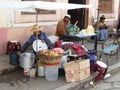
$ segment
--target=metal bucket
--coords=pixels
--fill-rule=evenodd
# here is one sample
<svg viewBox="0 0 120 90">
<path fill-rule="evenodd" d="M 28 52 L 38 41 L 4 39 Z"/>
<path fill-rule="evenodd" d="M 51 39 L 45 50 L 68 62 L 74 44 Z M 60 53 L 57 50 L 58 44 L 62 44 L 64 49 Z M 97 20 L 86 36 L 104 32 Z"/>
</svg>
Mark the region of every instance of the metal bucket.
<svg viewBox="0 0 120 90">
<path fill-rule="evenodd" d="M 32 53 L 23 53 L 20 55 L 19 62 L 21 67 L 27 69 L 32 68 L 34 65 L 35 59 L 35 55 Z"/>
</svg>

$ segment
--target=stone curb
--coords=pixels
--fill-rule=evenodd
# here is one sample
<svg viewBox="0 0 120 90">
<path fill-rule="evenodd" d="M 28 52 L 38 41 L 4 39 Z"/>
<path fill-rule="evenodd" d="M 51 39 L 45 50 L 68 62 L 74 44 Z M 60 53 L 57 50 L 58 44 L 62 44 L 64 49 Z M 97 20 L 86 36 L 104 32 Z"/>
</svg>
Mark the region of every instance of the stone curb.
<svg viewBox="0 0 120 90">
<path fill-rule="evenodd" d="M 83 82 L 77 82 L 69 83 L 60 87 L 59 87 L 53 90 L 80 90 L 81 86 L 82 87 L 88 88 L 89 86 L 90 81 L 93 81 L 95 76 L 95 75 L 92 76 L 91 74 L 90 78 L 87 79 L 82 81 Z M 111 66 L 108 67 L 108 72 L 107 73 L 113 74 L 120 70 L 120 63 L 116 63 L 118 64 L 115 64 Z"/>
</svg>

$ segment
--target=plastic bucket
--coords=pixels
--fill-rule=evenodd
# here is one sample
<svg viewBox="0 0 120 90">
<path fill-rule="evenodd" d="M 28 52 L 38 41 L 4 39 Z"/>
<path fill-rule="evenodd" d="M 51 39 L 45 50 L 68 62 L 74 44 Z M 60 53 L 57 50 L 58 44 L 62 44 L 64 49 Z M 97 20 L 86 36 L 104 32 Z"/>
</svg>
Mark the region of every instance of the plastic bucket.
<svg viewBox="0 0 120 90">
<path fill-rule="evenodd" d="M 95 62 L 97 60 L 97 56 L 96 55 L 92 55 L 89 57 L 90 61 L 90 66 L 92 66 Z"/>
<path fill-rule="evenodd" d="M 19 63 L 19 56 L 15 51 L 14 53 L 10 53 L 9 56 L 10 59 L 9 62 L 11 65 L 18 65 Z"/>
<path fill-rule="evenodd" d="M 60 64 L 48 64 L 50 65 L 45 65 L 45 72 L 46 76 L 45 76 L 48 81 L 53 81 L 58 80 L 58 65 Z"/>
<path fill-rule="evenodd" d="M 45 65 L 43 64 L 42 64 L 38 65 L 38 67 L 37 72 L 38 76 L 45 76 Z"/>
</svg>

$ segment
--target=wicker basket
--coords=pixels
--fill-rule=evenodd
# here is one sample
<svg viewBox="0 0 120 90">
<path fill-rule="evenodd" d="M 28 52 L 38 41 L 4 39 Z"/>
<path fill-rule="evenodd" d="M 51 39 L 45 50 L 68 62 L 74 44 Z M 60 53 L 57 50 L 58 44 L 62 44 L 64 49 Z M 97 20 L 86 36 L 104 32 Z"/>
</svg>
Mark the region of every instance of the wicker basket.
<svg viewBox="0 0 120 90">
<path fill-rule="evenodd" d="M 39 57 L 38 57 L 41 63 L 44 64 L 54 64 L 59 63 L 62 55 L 56 56 L 52 57 L 54 56 L 41 55 L 39 53 Z"/>
</svg>

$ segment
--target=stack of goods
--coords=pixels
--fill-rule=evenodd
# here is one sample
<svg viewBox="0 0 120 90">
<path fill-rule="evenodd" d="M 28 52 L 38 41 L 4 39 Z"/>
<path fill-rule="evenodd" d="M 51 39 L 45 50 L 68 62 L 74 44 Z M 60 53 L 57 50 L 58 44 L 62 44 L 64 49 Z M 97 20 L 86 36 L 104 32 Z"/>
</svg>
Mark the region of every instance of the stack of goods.
<svg viewBox="0 0 120 90">
<path fill-rule="evenodd" d="M 90 77 L 90 62 L 89 61 L 91 60 L 87 59 L 80 59 L 82 60 L 72 61 L 64 64 L 65 74 L 66 78 L 66 82 L 70 82 L 81 81 L 86 79 Z"/>
<path fill-rule="evenodd" d="M 64 52 L 64 50 L 60 48 L 55 48 L 51 50 L 42 50 L 38 52 L 38 57 L 39 59 L 37 63 L 38 65 L 38 76 L 45 76 L 46 78 L 46 80 L 50 81 L 54 81 L 58 79 L 58 67 L 62 56 Z"/>
<path fill-rule="evenodd" d="M 80 34 L 86 35 L 90 35 L 94 34 L 95 31 L 93 27 L 89 25 L 86 29 L 81 30 Z"/>
<path fill-rule="evenodd" d="M 71 24 L 67 26 L 67 31 L 66 29 L 67 34 L 71 35 L 75 35 L 75 34 L 79 33 L 80 29 L 78 26 L 75 25 L 79 22 L 77 20 L 76 22 L 73 26 L 73 24 Z"/>
<path fill-rule="evenodd" d="M 87 54 L 86 50 L 84 50 L 86 49 L 82 47 L 84 46 L 82 46 L 77 43 L 74 43 L 70 44 L 66 44 L 61 47 L 65 50 L 66 55 L 67 54 L 70 55 L 77 55 L 78 57 L 85 58 Z"/>
<path fill-rule="evenodd" d="M 42 50 L 38 52 L 38 58 L 40 59 L 37 61 L 43 64 L 54 64 L 59 63 L 62 55 L 63 55 L 64 51 L 60 48 L 55 48 L 51 50 Z"/>
</svg>

